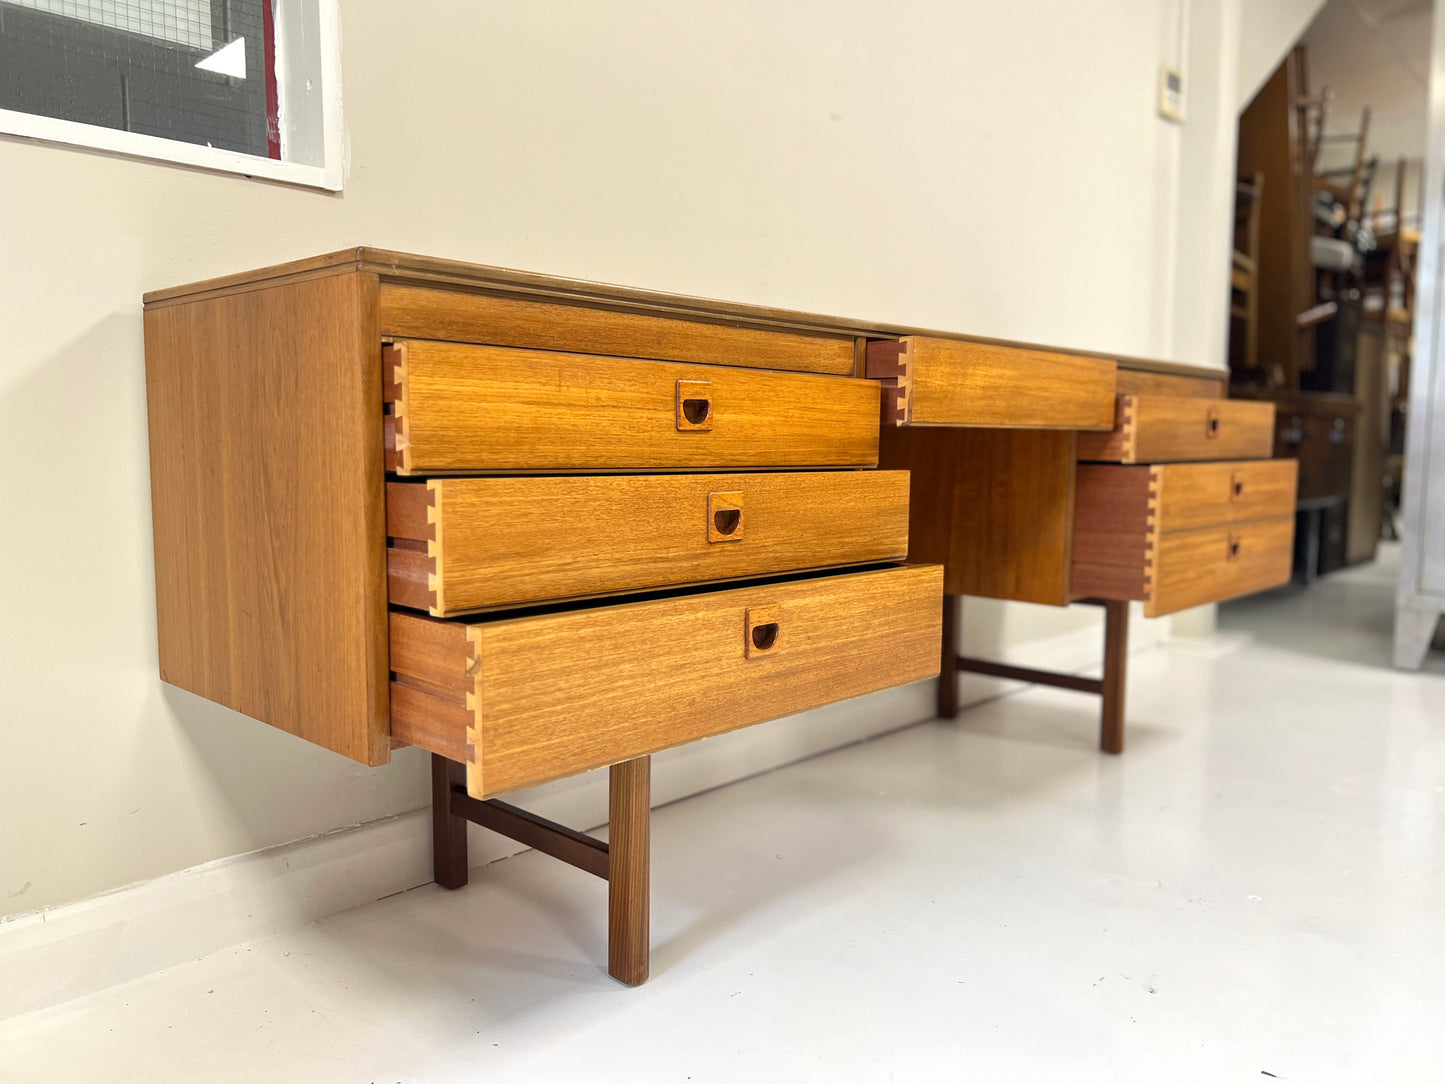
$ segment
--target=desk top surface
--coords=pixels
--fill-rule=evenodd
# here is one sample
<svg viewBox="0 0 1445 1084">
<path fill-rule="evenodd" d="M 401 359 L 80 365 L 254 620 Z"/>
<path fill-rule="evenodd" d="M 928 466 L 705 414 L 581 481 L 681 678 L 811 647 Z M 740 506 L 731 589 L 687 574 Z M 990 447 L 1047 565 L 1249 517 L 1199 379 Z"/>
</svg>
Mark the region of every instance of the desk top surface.
<svg viewBox="0 0 1445 1084">
<path fill-rule="evenodd" d="M 383 281 L 478 289 L 558 302 L 602 304 L 615 308 L 783 330 L 854 336 L 888 336 L 921 335 L 1115 360 L 1122 368 L 1218 379 L 1227 377 L 1227 370 L 1014 341 L 901 325 L 847 319 L 755 305 L 686 296 L 364 247 L 349 248 L 315 257 L 146 293 L 143 298 L 147 307 L 157 307 L 297 280 L 359 271 L 377 274 Z"/>
</svg>

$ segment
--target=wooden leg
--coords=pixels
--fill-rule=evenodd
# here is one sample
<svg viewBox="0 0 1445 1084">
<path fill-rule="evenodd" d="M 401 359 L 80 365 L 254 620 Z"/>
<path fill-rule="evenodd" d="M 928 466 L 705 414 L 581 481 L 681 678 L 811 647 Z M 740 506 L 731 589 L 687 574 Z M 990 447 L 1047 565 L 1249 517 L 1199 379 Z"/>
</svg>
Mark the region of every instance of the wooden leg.
<svg viewBox="0 0 1445 1084">
<path fill-rule="evenodd" d="M 453 788 L 466 785 L 466 769 L 464 765 L 433 754 L 432 761 L 433 843 L 434 865 L 434 878 L 437 884 L 448 889 L 458 889 L 468 884 L 467 819 L 452 812 L 451 799 Z"/>
<path fill-rule="evenodd" d="M 1105 622 L 1103 676 L 1100 693 L 1102 699 L 1100 748 L 1104 753 L 1121 754 L 1124 748 L 1124 723 L 1129 605 L 1128 601 L 1105 601 Z"/>
<path fill-rule="evenodd" d="M 937 711 L 939 717 L 951 719 L 958 715 L 958 671 L 960 610 L 961 602 L 960 597 L 944 594 L 942 606 L 942 648 L 941 667 L 937 691 Z"/>
<path fill-rule="evenodd" d="M 647 979 L 649 972 L 650 929 L 650 757 L 646 756 L 611 766 L 610 773 L 609 829 L 609 974 L 626 985 L 639 985 Z"/>
</svg>

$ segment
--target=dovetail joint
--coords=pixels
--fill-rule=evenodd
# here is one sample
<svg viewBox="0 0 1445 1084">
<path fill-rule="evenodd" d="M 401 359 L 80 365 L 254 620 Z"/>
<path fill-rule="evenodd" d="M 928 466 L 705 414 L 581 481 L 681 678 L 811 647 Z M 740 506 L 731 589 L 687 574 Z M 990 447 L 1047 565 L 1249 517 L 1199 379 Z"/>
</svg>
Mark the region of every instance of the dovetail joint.
<svg viewBox="0 0 1445 1084">
<path fill-rule="evenodd" d="M 1143 574 L 1144 594 L 1146 599 L 1152 598 L 1154 591 L 1160 528 L 1161 528 L 1160 509 L 1162 478 L 1158 467 L 1154 466 L 1149 468 L 1149 481 L 1146 511 L 1146 524 Z"/>
<path fill-rule="evenodd" d="M 472 677 L 473 689 L 466 694 L 466 705 L 473 718 L 467 729 L 467 742 L 469 761 L 467 776 L 468 793 L 478 800 L 484 799 L 482 729 L 480 683 L 482 672 L 482 653 L 479 630 L 470 626 L 465 635 L 473 653 L 466 672 Z"/>
<path fill-rule="evenodd" d="M 428 576 L 428 587 L 432 597 L 432 613 L 438 617 L 445 613 L 443 594 L 443 552 L 441 503 L 442 499 L 441 482 L 431 479 L 427 483 L 428 498 L 427 519 L 430 530 L 427 542 L 427 551 L 432 563 L 432 569 Z"/>
</svg>

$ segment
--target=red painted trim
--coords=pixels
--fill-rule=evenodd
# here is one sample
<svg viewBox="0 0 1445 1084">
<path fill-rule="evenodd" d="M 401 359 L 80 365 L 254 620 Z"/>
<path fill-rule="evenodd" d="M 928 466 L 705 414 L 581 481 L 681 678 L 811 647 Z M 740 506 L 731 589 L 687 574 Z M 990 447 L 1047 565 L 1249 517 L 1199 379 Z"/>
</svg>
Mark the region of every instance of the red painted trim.
<svg viewBox="0 0 1445 1084">
<path fill-rule="evenodd" d="M 263 60 L 266 100 L 267 147 L 268 158 L 281 160 L 281 150 L 279 124 L 279 97 L 276 68 L 274 0 L 263 0 L 262 6 L 263 22 Z"/>
</svg>

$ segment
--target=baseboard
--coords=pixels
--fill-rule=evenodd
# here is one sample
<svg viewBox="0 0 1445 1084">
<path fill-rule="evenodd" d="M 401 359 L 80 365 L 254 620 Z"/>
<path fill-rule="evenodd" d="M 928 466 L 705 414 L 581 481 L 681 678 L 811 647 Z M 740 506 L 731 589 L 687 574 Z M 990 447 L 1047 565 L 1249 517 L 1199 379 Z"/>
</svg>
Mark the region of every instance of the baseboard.
<svg viewBox="0 0 1445 1084">
<path fill-rule="evenodd" d="M 74 903 L 0 919 L 0 973 L 11 980 L 0 985 L 0 1020 L 55 1005 L 192 960 L 245 941 L 297 929 L 340 912 L 431 881 L 429 812 L 419 810 L 255 852 L 229 857 Z M 657 755 L 653 771 L 654 805 L 660 805 L 935 717 L 935 682 L 925 681 L 749 728 Z M 560 822 L 579 826 L 602 825 L 607 810 L 606 771 L 586 773 L 509 799 Z M 996 654 L 1012 664 L 1076 672 L 1099 667 L 1101 644 L 1097 626 L 1033 641 Z M 963 674 L 959 706 L 966 707 L 1023 689 L 1019 683 Z M 470 838 L 472 866 L 481 866 L 523 849 L 511 841 L 474 827 Z M 1138 621 L 1132 627 L 1131 652 L 1154 647 L 1164 635 L 1157 623 Z"/>
</svg>

